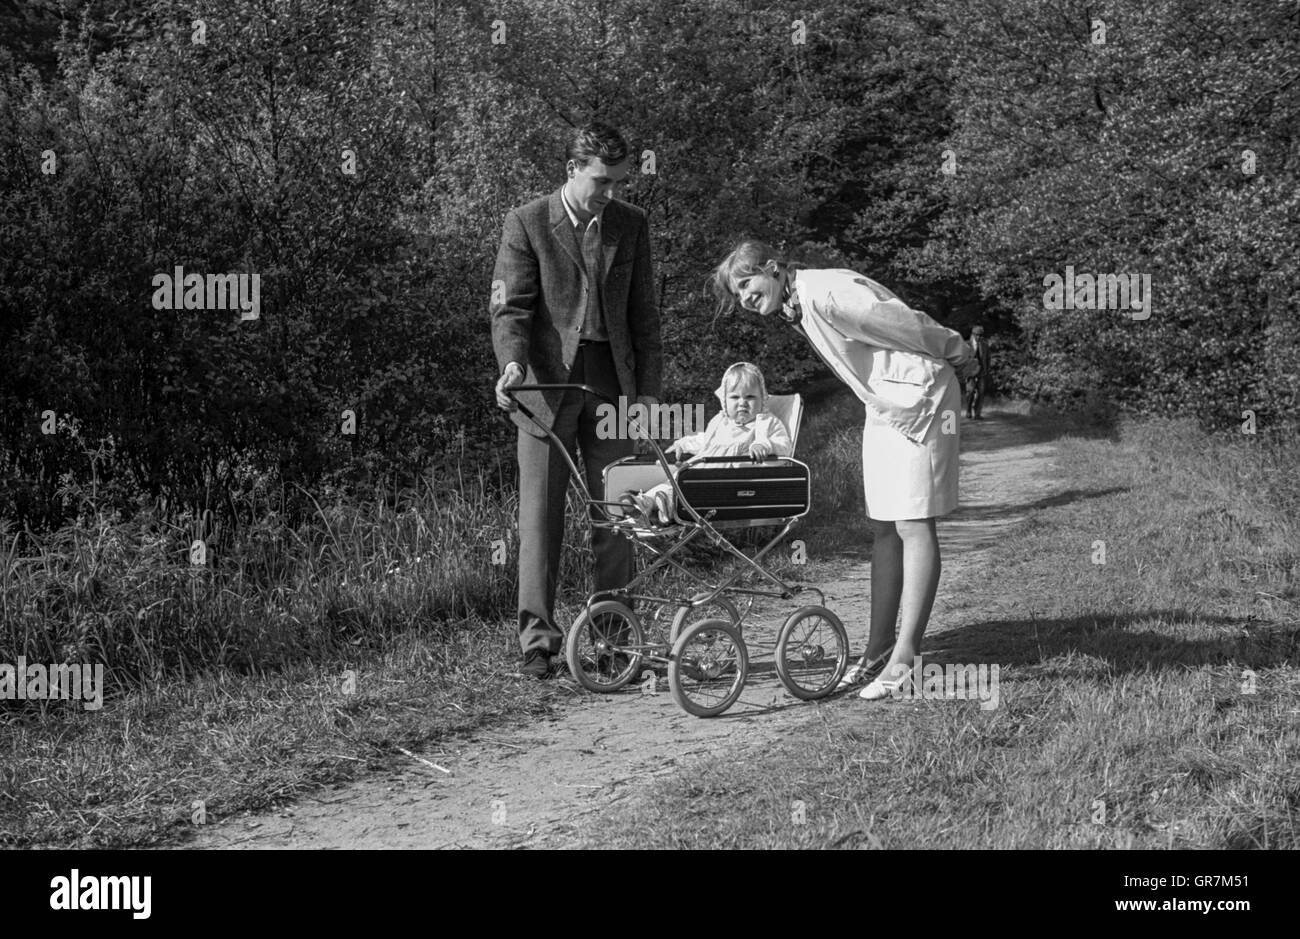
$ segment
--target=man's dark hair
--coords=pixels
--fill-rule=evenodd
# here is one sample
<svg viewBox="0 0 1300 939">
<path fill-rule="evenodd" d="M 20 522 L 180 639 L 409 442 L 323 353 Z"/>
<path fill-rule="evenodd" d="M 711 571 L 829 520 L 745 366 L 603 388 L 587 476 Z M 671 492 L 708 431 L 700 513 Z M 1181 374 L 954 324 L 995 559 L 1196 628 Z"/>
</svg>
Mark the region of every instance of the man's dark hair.
<svg viewBox="0 0 1300 939">
<path fill-rule="evenodd" d="M 566 154 L 566 161 L 573 160 L 581 167 L 585 167 L 592 159 L 598 158 L 608 165 L 615 165 L 627 158 L 629 151 L 628 144 L 619 131 L 611 126 L 600 122 L 592 122 L 582 127 L 575 129 L 569 139 Z"/>
</svg>

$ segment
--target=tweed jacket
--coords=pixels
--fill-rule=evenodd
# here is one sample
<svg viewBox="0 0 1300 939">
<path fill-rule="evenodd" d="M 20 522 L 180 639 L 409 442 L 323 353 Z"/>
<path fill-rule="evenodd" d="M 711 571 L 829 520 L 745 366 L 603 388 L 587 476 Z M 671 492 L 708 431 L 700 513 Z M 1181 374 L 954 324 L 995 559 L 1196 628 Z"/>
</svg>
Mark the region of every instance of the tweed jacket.
<svg viewBox="0 0 1300 939">
<path fill-rule="evenodd" d="M 559 188 L 507 213 L 493 275 L 492 336 L 499 374 L 512 360 L 524 368 L 526 384 L 566 383 L 576 355 L 589 287 L 585 266 Z M 659 313 L 653 286 L 649 224 L 644 210 L 614 199 L 606 205 L 600 218 L 604 271 L 601 285 L 605 327 L 622 394 L 632 403 L 638 395 L 661 396 L 662 351 Z M 518 396 L 544 426 L 550 427 L 563 394 L 530 392 Z M 511 414 L 517 426 L 539 437 L 543 433 L 517 411 Z"/>
</svg>

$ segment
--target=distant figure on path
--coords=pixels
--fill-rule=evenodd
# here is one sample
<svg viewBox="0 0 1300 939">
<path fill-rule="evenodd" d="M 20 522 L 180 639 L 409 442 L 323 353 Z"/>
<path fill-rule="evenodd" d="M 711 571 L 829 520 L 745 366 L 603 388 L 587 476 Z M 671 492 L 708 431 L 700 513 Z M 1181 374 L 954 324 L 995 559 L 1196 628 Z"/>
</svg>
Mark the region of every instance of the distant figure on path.
<svg viewBox="0 0 1300 939">
<path fill-rule="evenodd" d="M 967 417 L 976 420 L 982 419 L 982 406 L 987 390 L 991 359 L 988 341 L 984 338 L 984 328 L 977 324 L 972 330 L 969 345 L 974 352 L 979 365 L 978 373 L 966 379 L 967 407 Z"/>
<path fill-rule="evenodd" d="M 569 472 L 563 456 L 503 391 L 517 384 L 586 384 L 617 400 L 654 407 L 662 390 L 660 318 L 653 288 L 650 231 L 645 211 L 614 198 L 631 169 L 628 144 L 615 128 L 594 122 L 571 134 L 566 155 L 567 181 L 558 189 L 507 213 L 493 277 L 492 340 L 501 374 L 494 389 L 498 407 L 513 413 L 518 432 L 520 560 L 519 564 L 518 623 L 524 675 L 541 680 L 550 676 L 550 657 L 559 651 L 564 634 L 554 620 Z M 611 462 L 635 451 L 633 439 L 601 439 L 597 432 L 600 400 L 578 391 L 521 393 L 520 398 L 534 415 L 557 436 L 571 455 L 580 448 L 588 487 L 593 494 L 603 492 L 602 470 Z M 592 531 L 596 590 L 616 593 L 630 581 L 635 567 L 631 543 L 609 530 Z"/>
</svg>

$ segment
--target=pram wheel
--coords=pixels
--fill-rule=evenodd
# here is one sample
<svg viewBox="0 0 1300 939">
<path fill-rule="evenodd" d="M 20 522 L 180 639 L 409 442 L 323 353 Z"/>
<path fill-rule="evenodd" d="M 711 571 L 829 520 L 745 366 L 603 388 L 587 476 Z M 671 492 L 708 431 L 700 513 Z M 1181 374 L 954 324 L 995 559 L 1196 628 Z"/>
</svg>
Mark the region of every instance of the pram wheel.
<svg viewBox="0 0 1300 939">
<path fill-rule="evenodd" d="M 635 614 L 624 604 L 614 600 L 605 600 L 584 609 L 570 628 L 565 644 L 566 660 L 571 674 L 584 688 L 595 692 L 606 693 L 618 690 L 638 674 L 642 658 L 643 630 Z"/>
<path fill-rule="evenodd" d="M 775 667 L 781 682 L 797 698 L 808 700 L 824 697 L 836 688 L 848 665 L 849 647 L 846 631 L 837 616 L 825 607 L 811 605 L 799 609 L 789 616 L 779 633 L 775 654 Z"/>
<path fill-rule="evenodd" d="M 678 638 L 671 651 L 668 675 L 670 691 L 674 700 L 687 712 L 698 717 L 716 716 L 726 711 L 741 695 L 748 673 L 747 650 L 738 630 L 728 621 L 721 619 L 706 619 L 689 626 Z"/>
<path fill-rule="evenodd" d="M 722 607 L 729 618 L 732 625 L 739 626 L 740 616 L 733 602 L 724 595 L 719 594 L 708 606 L 700 607 L 680 606 L 677 610 L 671 623 L 668 641 L 670 645 L 675 644 L 680 636 L 688 618 L 692 615 Z M 695 601 L 707 596 L 707 593 L 696 593 L 690 600 Z"/>
</svg>

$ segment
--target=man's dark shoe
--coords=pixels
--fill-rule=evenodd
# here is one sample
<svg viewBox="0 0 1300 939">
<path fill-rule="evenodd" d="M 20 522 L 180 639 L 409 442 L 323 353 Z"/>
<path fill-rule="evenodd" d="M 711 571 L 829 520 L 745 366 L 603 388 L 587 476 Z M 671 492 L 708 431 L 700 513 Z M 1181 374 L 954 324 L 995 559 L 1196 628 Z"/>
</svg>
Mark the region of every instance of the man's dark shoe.
<svg viewBox="0 0 1300 939">
<path fill-rule="evenodd" d="M 551 676 L 550 654 L 543 650 L 534 649 L 526 653 L 520 672 L 525 676 L 539 680 L 543 680 Z"/>
</svg>

